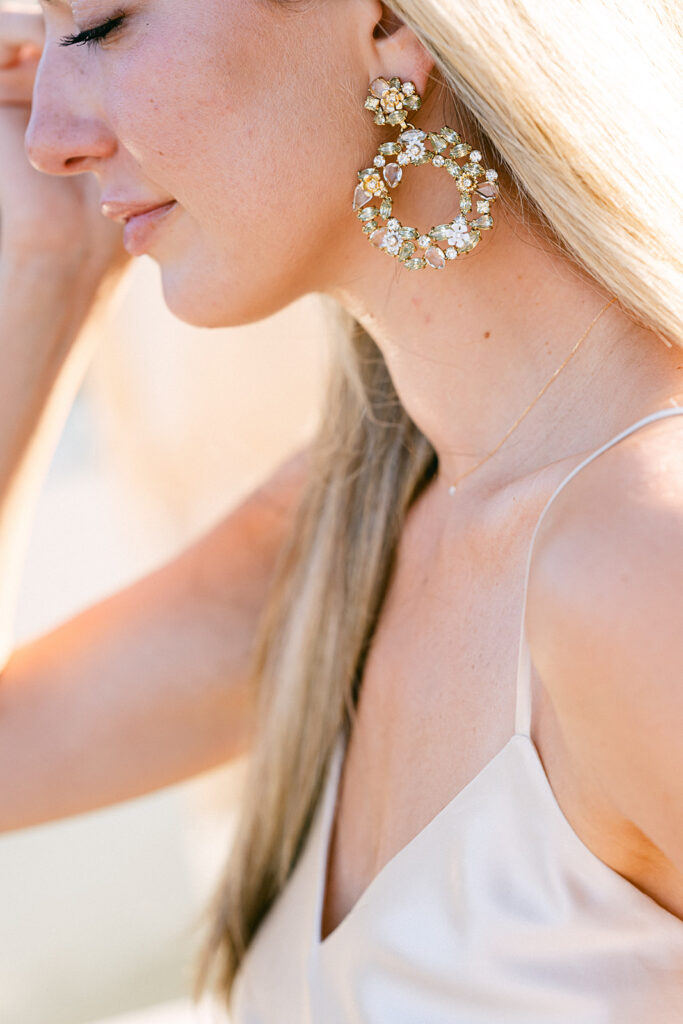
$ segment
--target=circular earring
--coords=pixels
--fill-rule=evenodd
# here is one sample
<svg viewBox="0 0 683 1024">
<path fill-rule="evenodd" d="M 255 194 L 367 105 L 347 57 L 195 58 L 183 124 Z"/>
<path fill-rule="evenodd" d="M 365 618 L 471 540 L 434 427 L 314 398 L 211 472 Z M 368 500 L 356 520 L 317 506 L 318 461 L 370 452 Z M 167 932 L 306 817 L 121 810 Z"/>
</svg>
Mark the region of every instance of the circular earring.
<svg viewBox="0 0 683 1024">
<path fill-rule="evenodd" d="M 374 113 L 375 124 L 401 128 L 397 140 L 380 144 L 372 166 L 358 172 L 359 181 L 353 197 L 353 208 L 362 224 L 362 229 L 374 246 L 395 258 L 407 269 L 443 269 L 447 263 L 473 250 L 480 241 L 482 231 L 494 226 L 489 205 L 498 197 L 497 171 L 481 166 L 482 154 L 462 140 L 457 132 L 445 125 L 438 133 L 421 131 L 407 120 L 410 112 L 420 109 L 422 102 L 413 83 L 393 77 L 388 80 L 380 77 L 372 81 L 364 106 Z M 454 180 L 460 195 L 459 212 L 451 222 L 439 224 L 422 234 L 416 227 L 402 225 L 393 215 L 392 191 L 398 186 L 408 165 L 420 166 L 427 163 L 444 169 Z M 467 158 L 466 164 L 457 163 L 463 158 Z"/>
</svg>

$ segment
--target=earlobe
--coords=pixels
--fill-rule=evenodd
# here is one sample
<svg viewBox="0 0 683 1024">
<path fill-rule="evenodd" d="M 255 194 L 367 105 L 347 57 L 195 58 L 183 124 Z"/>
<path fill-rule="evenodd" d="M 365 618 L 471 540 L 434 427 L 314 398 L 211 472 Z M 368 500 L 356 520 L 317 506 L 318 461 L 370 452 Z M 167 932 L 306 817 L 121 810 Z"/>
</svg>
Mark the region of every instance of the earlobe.
<svg viewBox="0 0 683 1024">
<path fill-rule="evenodd" d="M 381 15 L 376 23 L 373 34 L 374 45 L 378 60 L 377 75 L 396 76 L 414 83 L 419 93 L 424 96 L 435 61 L 411 28 L 402 21 L 400 17 L 385 4 L 380 3 Z"/>
</svg>

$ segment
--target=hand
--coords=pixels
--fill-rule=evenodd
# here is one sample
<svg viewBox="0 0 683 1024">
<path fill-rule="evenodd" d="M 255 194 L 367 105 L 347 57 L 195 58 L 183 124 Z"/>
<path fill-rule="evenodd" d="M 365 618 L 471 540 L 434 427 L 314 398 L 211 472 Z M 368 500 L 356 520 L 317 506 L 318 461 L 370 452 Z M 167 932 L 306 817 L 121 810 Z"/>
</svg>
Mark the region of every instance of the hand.
<svg viewBox="0 0 683 1024">
<path fill-rule="evenodd" d="M 29 162 L 24 147 L 24 135 L 30 118 L 33 86 L 44 43 L 44 29 L 42 13 L 25 5 L 0 1 L 0 238 L 3 254 L 17 253 L 24 259 L 40 255 L 77 265 L 87 265 L 90 276 L 104 277 L 109 269 L 122 267 L 130 260 L 122 245 L 122 227 L 102 217 L 99 205 L 99 186 L 93 175 L 87 173 L 64 177 L 45 174 L 34 169 Z"/>
</svg>

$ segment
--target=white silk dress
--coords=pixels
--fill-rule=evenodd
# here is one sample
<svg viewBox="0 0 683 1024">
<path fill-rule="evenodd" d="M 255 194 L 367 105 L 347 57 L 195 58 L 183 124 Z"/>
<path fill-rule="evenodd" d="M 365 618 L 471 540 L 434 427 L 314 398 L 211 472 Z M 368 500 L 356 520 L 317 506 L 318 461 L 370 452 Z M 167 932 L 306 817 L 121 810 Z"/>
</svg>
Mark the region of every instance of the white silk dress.
<svg viewBox="0 0 683 1024">
<path fill-rule="evenodd" d="M 518 663 L 515 734 L 464 789 L 385 865 L 338 927 L 321 942 L 321 924 L 328 848 L 345 745 L 340 737 L 305 847 L 288 882 L 257 933 L 239 970 L 233 994 L 231 1024 L 683 1024 L 683 922 L 594 855 L 573 830 L 558 804 L 529 731 L 531 719 L 531 662 L 525 635 L 523 611 Z M 573 469 L 554 492 L 537 521 L 529 550 L 524 588 L 524 611 L 533 542 L 546 509 L 568 481 L 597 455 L 640 427 L 664 416 L 683 414 L 683 406 L 652 413 L 618 434 Z"/>
</svg>

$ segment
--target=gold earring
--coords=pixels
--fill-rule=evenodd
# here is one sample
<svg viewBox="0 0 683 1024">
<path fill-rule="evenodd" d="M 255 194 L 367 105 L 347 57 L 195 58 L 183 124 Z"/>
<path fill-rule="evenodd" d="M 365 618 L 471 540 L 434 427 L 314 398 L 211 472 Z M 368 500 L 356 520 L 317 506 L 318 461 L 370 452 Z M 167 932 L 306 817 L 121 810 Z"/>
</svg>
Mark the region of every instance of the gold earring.
<svg viewBox="0 0 683 1024">
<path fill-rule="evenodd" d="M 393 77 L 388 80 L 381 77 L 371 83 L 364 107 L 373 112 L 376 124 L 401 128 L 397 141 L 380 143 L 372 166 L 358 172 L 359 183 L 355 189 L 353 207 L 371 243 L 399 260 L 406 269 L 443 269 L 448 262 L 471 251 L 479 243 L 482 231 L 494 226 L 489 206 L 498 196 L 497 171 L 481 166 L 482 155 L 461 139 L 457 132 L 445 125 L 438 133 L 421 131 L 407 120 L 410 111 L 418 110 L 423 103 L 413 83 Z M 452 176 L 460 193 L 459 214 L 450 222 L 437 225 L 423 235 L 414 227 L 402 225 L 393 215 L 392 191 L 401 181 L 404 168 L 410 165 L 418 166 L 427 163 L 443 168 Z M 461 165 L 456 162 L 465 157 L 468 163 Z M 447 242 L 445 251 L 438 242 Z"/>
</svg>

